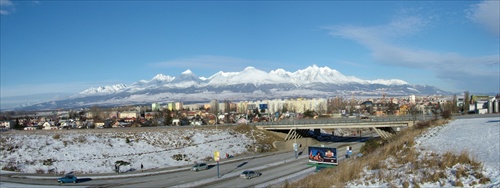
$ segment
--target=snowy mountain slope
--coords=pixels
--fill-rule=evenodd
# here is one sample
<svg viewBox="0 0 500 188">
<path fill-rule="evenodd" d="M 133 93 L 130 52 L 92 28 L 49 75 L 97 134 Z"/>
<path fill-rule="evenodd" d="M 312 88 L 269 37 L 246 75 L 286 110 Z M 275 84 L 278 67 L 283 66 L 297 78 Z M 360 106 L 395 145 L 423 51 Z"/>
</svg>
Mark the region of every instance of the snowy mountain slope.
<svg viewBox="0 0 500 188">
<path fill-rule="evenodd" d="M 125 90 L 128 86 L 124 84 L 115 84 L 117 85 L 108 86 L 104 86 L 96 88 L 90 88 L 81 92 L 80 94 L 83 95 L 103 95 L 115 93 Z"/>
<path fill-rule="evenodd" d="M 221 100 L 229 98 L 236 100 L 256 100 L 282 98 L 307 97 L 309 98 L 328 97 L 339 95 L 350 95 L 354 92 L 358 95 L 383 95 L 404 96 L 412 94 L 424 95 L 445 94 L 450 94 L 433 86 L 421 85 L 412 85 L 402 80 L 397 79 L 385 80 L 381 79 L 373 80 L 363 80 L 353 76 L 346 76 L 339 72 L 328 67 L 320 67 L 313 65 L 304 69 L 293 72 L 289 72 L 283 69 L 278 69 L 268 72 L 263 71 L 253 67 L 248 67 L 239 72 L 219 72 L 207 78 L 197 76 L 191 70 L 187 70 L 179 75 L 174 77 L 162 74 L 158 74 L 150 80 L 141 80 L 130 85 L 120 84 L 87 89 L 69 98 L 55 101 L 45 102 L 23 107 L 23 109 L 42 109 L 82 107 L 94 105 L 119 105 L 142 104 L 161 101 L 177 101 L 190 102 L 217 99 Z M 207 99 L 207 92 L 211 97 Z"/>
<path fill-rule="evenodd" d="M 193 87 L 200 88 L 204 87 L 221 88 L 226 88 L 229 86 L 241 87 L 241 85 L 253 87 L 263 86 L 270 85 L 273 87 L 283 84 L 287 87 L 299 87 L 312 88 L 316 85 L 319 87 L 327 87 L 345 85 L 359 85 L 353 87 L 337 88 L 341 90 L 359 87 L 366 87 L 372 85 L 379 85 L 380 87 L 389 86 L 395 86 L 410 85 L 407 90 L 418 91 L 418 88 L 413 87 L 408 83 L 402 80 L 397 79 L 385 80 L 381 79 L 373 80 L 364 80 L 351 76 L 346 76 L 335 70 L 326 67 L 320 67 L 313 65 L 304 69 L 293 72 L 289 72 L 282 69 L 273 70 L 268 73 L 253 67 L 248 67 L 240 72 L 219 72 L 208 78 L 197 77 L 191 70 L 184 71 L 180 76 L 174 77 L 159 74 L 149 81 L 142 80 L 131 85 L 120 84 L 121 88 L 107 86 L 89 89 L 79 93 L 86 96 L 90 95 L 107 94 L 115 93 L 127 90 L 132 92 L 147 89 L 157 89 L 162 87 L 171 88 L 186 88 Z"/>
</svg>

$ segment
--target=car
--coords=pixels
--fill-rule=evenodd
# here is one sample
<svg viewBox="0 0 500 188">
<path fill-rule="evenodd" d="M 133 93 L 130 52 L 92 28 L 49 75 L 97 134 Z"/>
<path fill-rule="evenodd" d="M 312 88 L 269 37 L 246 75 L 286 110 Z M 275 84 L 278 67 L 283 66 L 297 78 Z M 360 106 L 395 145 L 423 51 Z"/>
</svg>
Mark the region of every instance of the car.
<svg viewBox="0 0 500 188">
<path fill-rule="evenodd" d="M 192 166 L 191 170 L 193 171 L 197 171 L 204 170 L 208 169 L 208 165 L 205 163 L 199 163 L 195 164 L 194 166 Z"/>
<path fill-rule="evenodd" d="M 256 177 L 260 177 L 262 174 L 261 173 L 250 170 L 246 170 L 244 171 L 240 174 L 240 178 L 250 179 Z"/>
<path fill-rule="evenodd" d="M 58 178 L 57 182 L 58 181 L 60 183 L 77 183 L 78 180 L 77 177 L 72 174 L 68 174 L 63 177 Z"/>
<path fill-rule="evenodd" d="M 366 121 L 371 121 L 370 117 L 366 116 L 363 116 L 359 119 Z"/>
</svg>

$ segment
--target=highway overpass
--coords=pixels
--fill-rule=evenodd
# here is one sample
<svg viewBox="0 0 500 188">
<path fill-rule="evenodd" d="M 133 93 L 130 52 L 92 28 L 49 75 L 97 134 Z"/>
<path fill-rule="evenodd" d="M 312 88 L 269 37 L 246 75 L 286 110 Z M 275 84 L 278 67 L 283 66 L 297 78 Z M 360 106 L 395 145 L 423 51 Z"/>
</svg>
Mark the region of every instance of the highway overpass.
<svg viewBox="0 0 500 188">
<path fill-rule="evenodd" d="M 332 129 L 347 128 L 351 129 L 372 128 L 380 137 L 384 138 L 388 138 L 397 132 L 397 128 L 410 127 L 414 125 L 415 121 L 408 117 L 403 118 L 387 118 L 365 119 L 348 118 L 336 119 L 307 120 L 295 121 L 267 122 L 263 122 L 254 124 L 257 128 L 266 130 L 280 132 L 288 134 L 287 135 L 284 140 L 288 140 L 300 138 L 307 136 L 310 130 L 314 130 L 315 135 L 319 135 L 321 129 Z"/>
</svg>

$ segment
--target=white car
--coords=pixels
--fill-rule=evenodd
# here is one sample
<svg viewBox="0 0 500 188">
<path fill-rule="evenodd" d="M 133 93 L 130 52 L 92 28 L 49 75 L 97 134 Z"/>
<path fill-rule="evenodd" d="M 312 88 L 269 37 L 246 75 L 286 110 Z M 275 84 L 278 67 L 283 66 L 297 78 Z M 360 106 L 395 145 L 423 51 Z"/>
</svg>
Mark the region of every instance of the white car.
<svg viewBox="0 0 500 188">
<path fill-rule="evenodd" d="M 261 173 L 250 170 L 246 170 L 244 171 L 240 174 L 240 178 L 250 179 L 256 177 L 260 177 L 262 174 Z"/>
<path fill-rule="evenodd" d="M 193 171 L 197 171 L 204 170 L 208 169 L 208 165 L 205 163 L 198 163 L 194 165 L 191 169 Z"/>
</svg>

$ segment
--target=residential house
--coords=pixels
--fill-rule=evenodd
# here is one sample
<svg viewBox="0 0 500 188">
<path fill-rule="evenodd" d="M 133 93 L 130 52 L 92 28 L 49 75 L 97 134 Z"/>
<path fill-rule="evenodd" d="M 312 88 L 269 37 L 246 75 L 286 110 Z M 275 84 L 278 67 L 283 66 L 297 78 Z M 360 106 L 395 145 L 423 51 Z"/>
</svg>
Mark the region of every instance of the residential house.
<svg viewBox="0 0 500 188">
<path fill-rule="evenodd" d="M 121 119 L 130 118 L 134 118 L 134 119 L 138 118 L 137 112 L 135 111 L 126 111 L 122 112 L 119 112 L 119 118 Z"/>
<path fill-rule="evenodd" d="M 9 121 L 1 121 L 0 124 L 0 129 L 10 129 L 11 127 L 11 122 Z"/>
<path fill-rule="evenodd" d="M 38 128 L 31 126 L 27 127 L 25 127 L 24 130 L 35 130 Z"/>
<path fill-rule="evenodd" d="M 154 117 L 158 115 L 158 112 L 145 112 L 144 117 L 145 115 L 145 119 L 150 120 L 154 118 Z"/>
<path fill-rule="evenodd" d="M 97 120 L 93 122 L 95 123 L 94 124 L 95 128 L 103 128 L 105 124 L 105 121 Z"/>
<path fill-rule="evenodd" d="M 59 127 L 55 126 L 53 122 L 49 122 L 47 121 L 41 124 L 43 130 L 57 130 L 58 128 Z"/>
</svg>

